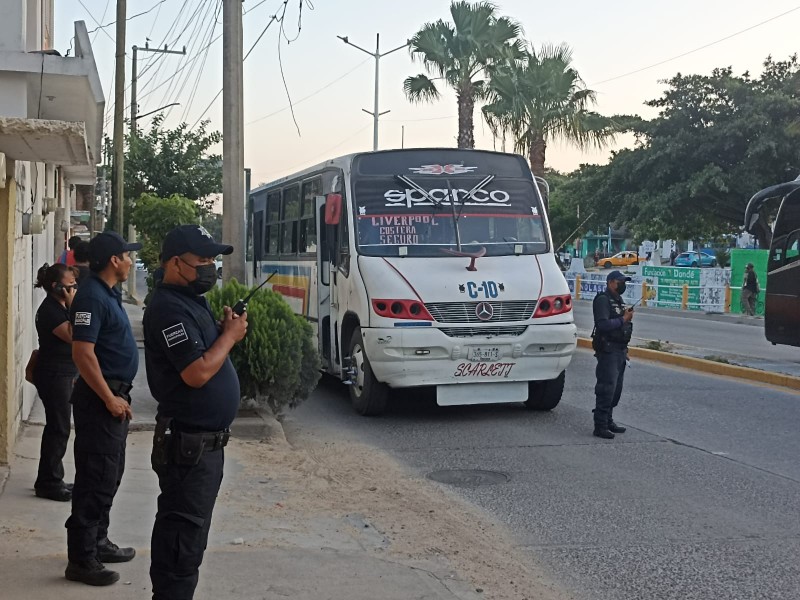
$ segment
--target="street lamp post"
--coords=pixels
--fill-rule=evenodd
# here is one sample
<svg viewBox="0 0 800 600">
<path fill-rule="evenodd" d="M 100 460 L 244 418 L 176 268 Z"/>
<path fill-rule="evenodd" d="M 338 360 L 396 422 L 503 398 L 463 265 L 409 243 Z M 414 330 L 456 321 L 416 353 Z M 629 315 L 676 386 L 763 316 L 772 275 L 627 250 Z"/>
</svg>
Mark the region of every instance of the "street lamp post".
<svg viewBox="0 0 800 600">
<path fill-rule="evenodd" d="M 373 150 L 378 150 L 378 141 L 379 117 L 391 111 L 388 110 L 383 112 L 379 112 L 379 66 L 381 58 L 407 47 L 411 41 L 408 41 L 400 46 L 382 54 L 380 52 L 380 34 L 376 34 L 376 49 L 374 53 L 367 50 L 349 41 L 348 36 L 336 36 L 345 43 L 371 56 L 375 59 L 375 78 L 374 101 L 374 107 L 372 112 L 362 108 L 362 111 L 372 116 L 374 121 L 373 130 Z"/>
</svg>

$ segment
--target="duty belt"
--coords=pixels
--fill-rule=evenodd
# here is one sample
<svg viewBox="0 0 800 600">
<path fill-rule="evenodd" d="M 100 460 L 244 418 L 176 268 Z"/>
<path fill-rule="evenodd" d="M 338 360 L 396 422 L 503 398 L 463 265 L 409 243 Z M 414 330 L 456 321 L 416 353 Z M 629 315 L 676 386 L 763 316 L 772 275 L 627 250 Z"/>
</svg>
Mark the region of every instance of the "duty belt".
<svg viewBox="0 0 800 600">
<path fill-rule="evenodd" d="M 124 397 L 129 395 L 133 387 L 132 383 L 128 383 L 120 380 L 110 379 L 105 379 L 106 382 L 109 388 L 115 395 L 119 395 Z"/>
</svg>

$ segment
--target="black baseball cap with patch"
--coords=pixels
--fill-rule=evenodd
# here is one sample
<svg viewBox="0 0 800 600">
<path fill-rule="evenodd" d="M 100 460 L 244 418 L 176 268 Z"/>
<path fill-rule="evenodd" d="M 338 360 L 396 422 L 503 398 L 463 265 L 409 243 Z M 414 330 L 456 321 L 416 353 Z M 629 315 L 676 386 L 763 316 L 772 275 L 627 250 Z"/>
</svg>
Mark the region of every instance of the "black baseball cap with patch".
<svg viewBox="0 0 800 600">
<path fill-rule="evenodd" d="M 90 269 L 94 271 L 99 271 L 103 270 L 113 256 L 118 256 L 126 252 L 140 250 L 143 244 L 137 243 L 129 243 L 117 233 L 112 231 L 107 231 L 99 234 L 89 241 L 89 249 Z"/>
<path fill-rule="evenodd" d="M 631 277 L 625 275 L 621 272 L 617 270 L 614 270 L 607 275 L 607 283 L 616 280 L 621 281 L 625 281 L 627 282 L 632 280 Z"/>
<path fill-rule="evenodd" d="M 204 258 L 211 258 L 221 255 L 230 255 L 233 251 L 233 246 L 217 243 L 206 229 L 199 225 L 181 225 L 171 230 L 164 239 L 161 258 L 162 262 L 174 257 L 187 253 L 191 253 Z"/>
</svg>

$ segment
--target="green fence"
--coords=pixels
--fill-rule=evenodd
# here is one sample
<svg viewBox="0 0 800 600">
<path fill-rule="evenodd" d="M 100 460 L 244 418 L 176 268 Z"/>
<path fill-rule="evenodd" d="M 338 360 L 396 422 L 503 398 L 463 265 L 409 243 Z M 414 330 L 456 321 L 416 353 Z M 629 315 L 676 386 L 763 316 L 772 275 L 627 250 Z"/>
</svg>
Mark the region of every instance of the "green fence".
<svg viewBox="0 0 800 600">
<path fill-rule="evenodd" d="M 764 249 L 757 250 L 751 249 L 733 249 L 731 253 L 731 313 L 742 313 L 741 302 L 741 290 L 744 280 L 745 268 L 748 263 L 753 263 L 759 284 L 760 290 L 756 303 L 756 314 L 763 316 L 765 295 L 767 280 L 767 270 L 769 251 Z"/>
</svg>

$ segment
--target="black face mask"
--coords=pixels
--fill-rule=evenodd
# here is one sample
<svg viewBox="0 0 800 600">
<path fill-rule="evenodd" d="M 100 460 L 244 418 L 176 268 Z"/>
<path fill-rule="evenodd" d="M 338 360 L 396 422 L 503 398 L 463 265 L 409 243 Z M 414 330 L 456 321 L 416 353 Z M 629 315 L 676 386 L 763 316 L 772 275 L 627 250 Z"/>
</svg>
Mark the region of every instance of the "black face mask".
<svg viewBox="0 0 800 600">
<path fill-rule="evenodd" d="M 625 293 L 626 289 L 627 289 L 626 282 L 622 281 L 620 281 L 617 286 L 617 294 L 621 296 Z"/>
<path fill-rule="evenodd" d="M 196 277 L 193 281 L 187 281 L 188 287 L 198 295 L 204 294 L 213 288 L 217 280 L 217 276 L 216 265 L 212 263 L 210 264 L 199 265 L 195 267 L 191 265 L 182 259 L 180 259 L 182 262 L 195 269 Z"/>
</svg>

